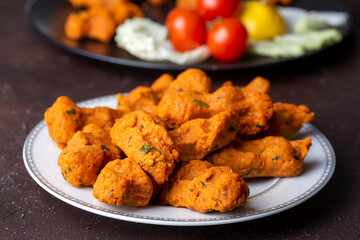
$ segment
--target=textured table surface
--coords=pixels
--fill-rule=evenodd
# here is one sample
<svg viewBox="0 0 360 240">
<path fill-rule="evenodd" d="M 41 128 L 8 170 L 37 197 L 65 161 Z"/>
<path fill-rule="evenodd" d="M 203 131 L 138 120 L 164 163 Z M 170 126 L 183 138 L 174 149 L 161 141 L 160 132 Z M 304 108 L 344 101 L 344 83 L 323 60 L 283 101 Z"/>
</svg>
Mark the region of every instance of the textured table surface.
<svg viewBox="0 0 360 240">
<path fill-rule="evenodd" d="M 99 216 L 73 207 L 52 196 L 40 187 L 28 174 L 23 163 L 22 149 L 25 138 L 32 128 L 42 119 L 44 110 L 60 95 L 66 95 L 77 101 L 115 93 L 128 91 L 138 85 L 148 85 L 163 72 L 129 68 L 102 63 L 70 54 L 53 46 L 32 29 L 23 13 L 25 0 L 0 0 L 0 20 L 1 24 L 0 39 L 0 239 L 248 239 L 360 239 L 360 193 L 359 189 L 360 177 L 360 47 L 359 28 L 360 2 L 356 0 L 343 0 L 353 11 L 355 16 L 354 33 L 340 45 L 311 59 L 279 67 L 245 71 L 217 72 L 208 73 L 214 81 L 214 87 L 218 87 L 224 80 L 232 80 L 241 86 L 257 75 L 261 75 L 271 80 L 274 100 L 308 105 L 317 115 L 313 124 L 328 137 L 336 152 L 337 164 L 335 174 L 326 187 L 311 199 L 292 209 L 272 216 L 252 221 L 221 226 L 199 227 L 168 227 L 131 223 Z M 169 72 L 176 76 L 178 72 Z"/>
</svg>

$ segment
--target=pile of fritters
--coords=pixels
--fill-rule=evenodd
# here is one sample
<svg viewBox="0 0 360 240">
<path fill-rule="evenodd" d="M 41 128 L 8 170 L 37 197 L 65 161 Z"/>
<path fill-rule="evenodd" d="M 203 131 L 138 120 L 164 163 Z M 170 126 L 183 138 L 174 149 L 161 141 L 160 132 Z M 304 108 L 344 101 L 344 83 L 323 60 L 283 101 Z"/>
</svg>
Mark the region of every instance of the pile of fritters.
<svg viewBox="0 0 360 240">
<path fill-rule="evenodd" d="M 202 212 L 218 211 L 225 212 L 243 205 L 249 195 L 249 189 L 243 178 L 264 177 L 293 177 L 302 173 L 302 165 L 311 144 L 311 138 L 292 140 L 303 124 L 312 121 L 314 116 L 306 106 L 272 102 L 270 95 L 270 82 L 261 77 L 257 77 L 244 87 L 235 86 L 230 82 L 225 82 L 217 91 L 211 92 L 211 80 L 203 71 L 196 69 L 188 69 L 180 74 L 174 79 L 170 74 L 162 74 L 150 87 L 140 86 L 131 91 L 128 95 L 118 94 L 116 110 L 106 107 L 80 108 L 68 97 L 60 97 L 44 114 L 51 138 L 63 149 L 58 160 L 61 172 L 67 182 L 75 186 L 93 186 L 93 194 L 99 201 L 115 205 L 146 206 L 152 200 L 178 207 L 185 207 Z"/>
<path fill-rule="evenodd" d="M 73 7 L 80 10 L 75 12 L 71 12 L 68 16 L 65 23 L 64 30 L 66 37 L 73 40 L 79 40 L 84 38 L 93 39 L 105 43 L 109 43 L 114 36 L 117 25 L 124 23 L 125 19 L 136 17 L 143 18 L 144 14 L 141 8 L 137 5 L 129 0 L 69 0 L 69 1 Z M 149 3 L 155 6 L 159 6 L 168 2 L 168 0 L 148 0 Z"/>
</svg>

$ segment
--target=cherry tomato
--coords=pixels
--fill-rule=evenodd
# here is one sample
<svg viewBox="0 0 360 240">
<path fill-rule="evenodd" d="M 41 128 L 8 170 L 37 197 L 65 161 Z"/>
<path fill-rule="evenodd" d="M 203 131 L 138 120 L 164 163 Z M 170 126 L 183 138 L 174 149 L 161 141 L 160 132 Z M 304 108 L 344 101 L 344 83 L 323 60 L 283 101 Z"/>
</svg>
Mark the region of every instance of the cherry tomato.
<svg viewBox="0 0 360 240">
<path fill-rule="evenodd" d="M 224 18 L 233 16 L 233 15 L 237 9 L 240 2 L 240 0 L 198 0 L 197 7 L 198 12 L 207 20 L 211 21 L 217 18 L 218 17 L 222 17 Z"/>
<path fill-rule="evenodd" d="M 195 10 L 184 8 L 176 8 L 168 13 L 166 20 L 166 24 L 169 34 L 169 38 L 176 50 L 182 52 L 192 50 L 206 43 L 207 31 L 205 21 Z"/>
<path fill-rule="evenodd" d="M 212 29 L 209 31 L 207 39 L 207 44 L 210 50 L 212 57 L 221 61 L 226 62 L 231 62 L 241 57 L 245 54 L 247 46 L 247 33 L 245 28 L 239 20 L 235 18 L 227 18 L 214 25 Z"/>
</svg>

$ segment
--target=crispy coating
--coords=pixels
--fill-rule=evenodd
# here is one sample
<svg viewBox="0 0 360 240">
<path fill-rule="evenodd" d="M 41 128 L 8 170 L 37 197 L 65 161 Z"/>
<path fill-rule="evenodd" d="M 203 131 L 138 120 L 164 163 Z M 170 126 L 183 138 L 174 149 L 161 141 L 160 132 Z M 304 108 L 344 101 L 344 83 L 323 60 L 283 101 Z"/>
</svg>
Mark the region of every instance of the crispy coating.
<svg viewBox="0 0 360 240">
<path fill-rule="evenodd" d="M 311 138 L 309 137 L 302 140 L 289 141 L 282 137 L 267 137 L 263 139 L 250 141 L 234 141 L 226 147 L 210 155 L 207 160 L 217 166 L 229 166 L 234 172 L 239 174 L 242 178 L 263 177 L 293 177 L 299 175 L 302 171 L 302 167 L 303 161 L 307 154 L 311 144 Z"/>
<path fill-rule="evenodd" d="M 79 108 L 69 97 L 62 96 L 57 98 L 57 99 L 51 107 L 47 109 L 44 115 L 46 121 L 50 136 L 53 140 L 59 144 L 66 146 L 67 142 L 72 138 L 77 131 L 82 129 L 86 125 L 90 124 L 94 124 L 102 128 L 106 128 L 111 127 L 114 123 L 115 119 L 121 117 L 123 114 L 123 112 L 106 107 L 86 108 Z"/>
<path fill-rule="evenodd" d="M 151 88 L 157 100 L 157 102 L 161 100 L 167 90 L 174 79 L 173 78 L 170 74 L 164 73 L 152 83 Z"/>
<path fill-rule="evenodd" d="M 99 7 L 104 7 L 111 8 L 115 6 L 120 3 L 124 3 L 129 1 L 127 0 L 69 0 L 73 7 L 77 8 L 88 7 L 86 8 Z"/>
<path fill-rule="evenodd" d="M 208 118 L 219 112 L 226 111 L 234 111 L 238 116 L 239 121 L 236 127 L 239 129 L 239 133 L 247 135 L 255 134 L 267 129 L 268 125 L 268 120 L 273 116 L 272 100 L 268 95 L 260 92 L 255 92 L 243 91 L 239 88 L 231 86 L 225 86 L 220 88 L 212 94 L 193 92 L 195 91 L 185 91 L 166 94 L 159 103 L 156 110 L 157 115 L 161 118 L 168 124 L 169 128 L 174 128 L 191 119 L 198 118 Z"/>
<path fill-rule="evenodd" d="M 303 124 L 313 121 L 315 114 L 309 111 L 308 107 L 304 105 L 300 105 L 298 106 L 294 104 L 290 104 L 278 102 L 273 104 L 274 112 L 274 116 L 270 119 L 269 124 L 269 128 L 265 131 L 261 133 L 257 138 L 262 138 L 266 136 L 282 136 L 289 139 L 293 138 L 296 134 L 301 128 Z"/>
<path fill-rule="evenodd" d="M 88 38 L 100 41 L 106 43 L 110 41 L 114 35 L 116 26 L 115 22 L 109 11 L 105 8 L 101 7 L 95 7 L 76 13 L 70 13 L 66 20 L 64 30 L 67 37 L 74 40 L 79 40 L 83 38 Z"/>
<path fill-rule="evenodd" d="M 260 76 L 258 76 L 256 77 L 244 87 L 241 88 L 245 91 L 256 91 L 268 94 L 270 94 L 270 82 L 266 79 Z"/>
<path fill-rule="evenodd" d="M 114 20 L 117 25 L 120 24 L 124 23 L 126 19 L 135 17 L 142 18 L 145 16 L 140 8 L 140 7 L 133 3 L 127 2 L 124 1 L 123 3 L 119 3 L 109 8 L 109 10 L 112 15 Z"/>
<path fill-rule="evenodd" d="M 106 107 L 96 107 L 94 108 L 81 108 L 81 114 L 82 112 L 81 118 L 81 122 L 83 126 L 85 126 L 92 123 L 102 128 L 110 127 L 114 124 L 115 120 L 115 119 L 120 118 L 123 114 L 123 112 L 119 111 Z"/>
<path fill-rule="evenodd" d="M 211 91 L 212 85 L 211 80 L 204 71 L 203 71 L 199 69 L 195 69 L 189 68 L 178 75 L 176 79 L 172 82 L 171 83 L 167 91 L 169 92 L 184 91 L 192 91 L 202 93 L 208 93 Z"/>
<path fill-rule="evenodd" d="M 61 171 L 66 181 L 75 186 L 89 186 L 93 185 L 96 179 L 98 171 L 109 162 L 120 157 L 121 151 L 112 143 L 108 132 L 105 130 L 93 124 L 89 124 L 81 131 L 76 132 L 76 133 L 67 144 L 67 146 L 61 153 L 58 160 L 58 164 L 61 168 Z"/>
<path fill-rule="evenodd" d="M 154 93 L 151 88 L 143 86 L 139 86 L 132 90 L 128 95 L 124 95 L 120 93 L 117 94 L 117 109 L 122 111 L 123 112 L 129 112 L 140 109 L 150 113 L 154 113 L 156 108 L 157 102 L 157 100 Z"/>
<path fill-rule="evenodd" d="M 94 185 L 93 192 L 93 196 L 101 202 L 107 203 L 113 205 L 126 205 L 138 207 L 148 205 L 153 192 L 153 188 L 151 180 L 138 164 L 131 159 L 127 158 L 125 159 L 117 159 L 108 163 L 101 171 Z"/>
<path fill-rule="evenodd" d="M 110 135 L 114 143 L 123 150 L 125 154 L 133 159 L 159 184 L 164 183 L 172 172 L 176 162 L 178 162 L 179 153 L 174 143 L 168 135 L 165 125 L 161 119 L 155 115 L 146 112 L 142 110 L 138 110 L 128 114 L 121 118 L 116 120 L 116 122 L 111 130 Z"/>
<path fill-rule="evenodd" d="M 249 195 L 249 188 L 243 179 L 242 179 L 228 167 L 213 167 L 213 165 L 205 161 L 194 160 L 183 166 L 176 172 L 172 175 L 170 180 L 165 184 L 160 196 L 160 202 L 163 204 L 169 204 L 176 207 L 186 207 L 204 213 L 206 212 L 217 211 L 223 212 L 232 210 L 237 207 L 244 205 L 246 200 Z"/>
<path fill-rule="evenodd" d="M 86 146 L 72 148 L 68 146 L 62 151 L 58 160 L 58 165 L 60 166 L 62 175 L 67 182 L 77 187 L 84 186 L 91 186 L 96 182 L 97 174 L 103 161 L 104 157 L 103 151 L 99 145 L 92 146 L 88 146 L 84 145 Z"/>
<path fill-rule="evenodd" d="M 197 159 L 203 159 L 208 154 L 228 144 L 235 138 L 237 130 L 234 126 L 238 123 L 237 115 L 233 112 L 227 111 L 219 113 L 208 119 L 194 119 L 186 122 L 176 129 L 168 132 L 170 137 L 171 137 L 178 148 L 180 153 L 180 159 L 182 162 L 186 162 Z"/>
<path fill-rule="evenodd" d="M 76 132 L 81 129 L 80 122 L 81 114 L 81 110 L 69 97 L 62 96 L 57 98 L 57 99 L 51 107 L 47 109 L 44 115 L 45 120 L 47 124 L 50 137 L 57 143 L 66 144 L 73 136 Z"/>
</svg>

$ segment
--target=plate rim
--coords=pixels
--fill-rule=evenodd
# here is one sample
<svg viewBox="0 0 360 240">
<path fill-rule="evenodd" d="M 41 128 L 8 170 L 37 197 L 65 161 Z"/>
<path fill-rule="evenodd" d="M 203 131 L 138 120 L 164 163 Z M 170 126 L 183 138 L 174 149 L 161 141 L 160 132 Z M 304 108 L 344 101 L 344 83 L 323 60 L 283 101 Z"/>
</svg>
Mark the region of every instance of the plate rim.
<svg viewBox="0 0 360 240">
<path fill-rule="evenodd" d="M 309 58 L 325 52 L 342 43 L 353 32 L 354 20 L 352 11 L 346 5 L 346 13 L 348 13 L 348 22 L 346 26 L 346 30 L 343 34 L 343 39 L 339 42 L 329 46 L 326 46 L 319 51 L 309 52 L 299 57 L 276 59 L 278 61 L 272 61 L 259 64 L 255 63 L 236 63 L 228 64 L 220 62 L 214 65 L 205 65 L 201 64 L 189 65 L 179 65 L 167 62 L 154 62 L 142 60 L 135 57 L 137 59 L 127 59 L 104 55 L 78 48 L 69 46 L 63 43 L 59 40 L 44 32 L 41 29 L 35 22 L 31 13 L 36 2 L 43 1 L 45 0 L 28 0 L 25 5 L 25 14 L 31 25 L 37 32 L 51 43 L 57 47 L 73 54 L 98 61 L 126 67 L 126 66 L 136 68 L 156 70 L 181 71 L 191 67 L 198 68 L 207 71 L 217 71 L 240 70 L 245 70 L 249 69 L 270 67 L 280 65 L 289 64 Z"/>
<path fill-rule="evenodd" d="M 318 181 L 308 189 L 296 197 L 284 203 L 278 204 L 267 209 L 251 212 L 253 213 L 243 214 L 246 216 L 232 216 L 224 217 L 221 219 L 207 219 L 204 214 L 204 219 L 190 220 L 192 219 L 181 219 L 175 220 L 171 219 L 143 217 L 135 215 L 131 215 L 126 213 L 119 214 L 111 210 L 102 209 L 99 207 L 88 204 L 80 200 L 77 201 L 69 199 L 70 196 L 64 193 L 59 189 L 55 190 L 42 181 L 42 176 L 37 171 L 33 163 L 31 147 L 33 146 L 34 140 L 37 135 L 46 125 L 45 120 L 40 120 L 32 129 L 26 137 L 23 147 L 23 158 L 24 164 L 28 172 L 38 185 L 55 197 L 71 205 L 86 211 L 110 218 L 131 222 L 167 226 L 204 226 L 219 225 L 235 223 L 258 219 L 279 213 L 285 211 L 298 205 L 311 198 L 324 188 L 331 178 L 335 170 L 336 164 L 336 156 L 333 148 L 331 144 L 324 134 L 314 126 L 309 123 L 302 125 L 313 133 L 323 148 L 326 159 L 326 166 Z M 108 100 L 114 98 L 117 94 L 112 94 L 79 102 L 77 105 L 86 105 Z"/>
</svg>

